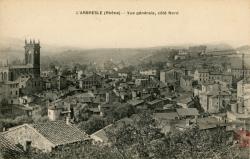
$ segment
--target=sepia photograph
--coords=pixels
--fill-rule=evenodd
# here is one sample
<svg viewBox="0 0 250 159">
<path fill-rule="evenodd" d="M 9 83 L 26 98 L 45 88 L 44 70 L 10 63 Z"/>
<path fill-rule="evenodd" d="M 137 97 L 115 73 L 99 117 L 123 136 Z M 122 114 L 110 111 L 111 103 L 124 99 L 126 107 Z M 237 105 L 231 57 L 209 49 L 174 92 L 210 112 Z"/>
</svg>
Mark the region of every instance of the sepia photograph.
<svg viewBox="0 0 250 159">
<path fill-rule="evenodd" d="M 250 0 L 105 0 L 0 0 L 0 159 L 250 159 Z"/>
</svg>

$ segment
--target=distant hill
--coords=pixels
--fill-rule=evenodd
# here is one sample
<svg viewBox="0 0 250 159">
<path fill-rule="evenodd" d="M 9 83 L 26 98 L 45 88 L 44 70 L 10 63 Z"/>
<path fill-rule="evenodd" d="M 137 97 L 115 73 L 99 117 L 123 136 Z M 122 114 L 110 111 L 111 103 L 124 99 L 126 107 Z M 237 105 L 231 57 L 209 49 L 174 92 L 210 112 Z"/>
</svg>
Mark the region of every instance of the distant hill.
<svg viewBox="0 0 250 159">
<path fill-rule="evenodd" d="M 219 43 L 215 44 L 205 44 L 207 47 L 207 51 L 213 51 L 228 50 L 233 50 L 234 48 L 230 45 L 223 43 Z"/>
<path fill-rule="evenodd" d="M 242 53 L 249 54 L 250 56 L 250 45 L 246 45 L 239 47 L 236 49 L 238 53 Z"/>
<path fill-rule="evenodd" d="M 250 45 L 243 45 L 245 46 L 241 46 L 235 49 L 239 50 L 250 50 Z"/>
<path fill-rule="evenodd" d="M 94 62 L 98 64 L 102 64 L 103 62 L 111 59 L 114 61 L 119 61 L 123 60 L 125 63 L 132 64 L 137 64 L 141 62 L 150 62 L 148 61 L 156 62 L 160 62 L 158 61 L 164 62 L 168 61 L 168 57 L 171 56 L 171 49 L 183 49 L 194 45 L 189 45 L 185 44 L 183 45 L 163 46 L 144 48 L 126 48 L 94 49 L 85 49 L 73 47 L 63 47 L 44 44 L 41 41 L 41 65 L 48 65 L 51 63 L 63 64 L 78 63 L 87 64 L 91 62 Z M 24 59 L 24 40 L 12 39 L 8 39 L 6 40 L 0 40 L 0 59 L 7 59 L 10 61 L 18 59 Z M 226 50 L 232 50 L 233 48 L 229 45 L 220 43 L 222 44 L 202 44 L 207 46 L 207 50 L 211 51 Z"/>
</svg>

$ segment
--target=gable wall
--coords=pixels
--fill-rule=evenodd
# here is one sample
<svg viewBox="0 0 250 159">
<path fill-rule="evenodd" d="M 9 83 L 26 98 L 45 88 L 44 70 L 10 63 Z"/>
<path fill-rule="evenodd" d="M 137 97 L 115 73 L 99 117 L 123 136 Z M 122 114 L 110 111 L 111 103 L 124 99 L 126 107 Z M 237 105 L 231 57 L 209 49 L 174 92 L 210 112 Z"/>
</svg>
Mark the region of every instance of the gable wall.
<svg viewBox="0 0 250 159">
<path fill-rule="evenodd" d="M 29 127 L 30 126 L 24 125 L 18 128 L 14 129 L 8 131 L 3 134 L 4 136 L 5 137 L 16 144 L 20 144 L 23 146 L 25 146 L 26 141 L 31 141 L 31 147 L 39 149 L 45 152 L 49 152 L 52 151 L 53 144 L 51 143 L 42 136 L 37 133 L 36 132 L 34 129 Z"/>
</svg>

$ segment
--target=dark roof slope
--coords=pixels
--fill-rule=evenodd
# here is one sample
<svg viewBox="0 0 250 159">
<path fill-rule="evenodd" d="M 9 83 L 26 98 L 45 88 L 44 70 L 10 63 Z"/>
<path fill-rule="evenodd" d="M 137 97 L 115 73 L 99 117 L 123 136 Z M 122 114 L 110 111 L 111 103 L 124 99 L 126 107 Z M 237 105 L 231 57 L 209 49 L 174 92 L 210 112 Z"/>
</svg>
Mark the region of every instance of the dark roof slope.
<svg viewBox="0 0 250 159">
<path fill-rule="evenodd" d="M 180 117 L 185 116 L 195 116 L 199 115 L 199 113 L 197 109 L 195 108 L 179 108 L 181 109 L 176 109 L 177 112 Z"/>
<path fill-rule="evenodd" d="M 13 143 L 12 143 L 8 140 L 5 138 L 0 134 L 0 151 L 5 151 L 6 153 L 6 151 L 10 153 L 10 154 L 14 154 L 21 153 L 24 151 L 18 147 Z"/>
<path fill-rule="evenodd" d="M 53 122 L 49 122 L 38 124 L 30 125 L 46 138 L 54 144 L 57 145 L 61 145 L 78 142 L 81 141 L 88 140 L 89 138 L 87 134 L 83 132 L 73 125 L 69 124 L 66 124 L 65 121 L 57 121 Z"/>
</svg>

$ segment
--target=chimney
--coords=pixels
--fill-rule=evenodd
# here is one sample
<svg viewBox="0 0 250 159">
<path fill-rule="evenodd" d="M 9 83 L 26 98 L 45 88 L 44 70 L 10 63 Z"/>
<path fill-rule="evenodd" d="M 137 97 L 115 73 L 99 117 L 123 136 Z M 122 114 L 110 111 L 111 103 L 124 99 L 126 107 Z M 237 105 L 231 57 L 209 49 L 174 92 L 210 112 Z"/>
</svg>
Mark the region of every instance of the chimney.
<svg viewBox="0 0 250 159">
<path fill-rule="evenodd" d="M 70 125 L 70 117 L 68 115 L 66 118 L 66 124 L 69 125 Z"/>
<path fill-rule="evenodd" d="M 109 103 L 110 99 L 110 97 L 109 92 L 106 92 L 106 103 Z"/>
<path fill-rule="evenodd" d="M 195 124 L 197 124 L 198 116 L 195 116 Z"/>
<path fill-rule="evenodd" d="M 188 119 L 186 119 L 186 125 L 187 127 L 190 126 L 190 120 Z"/>
</svg>

